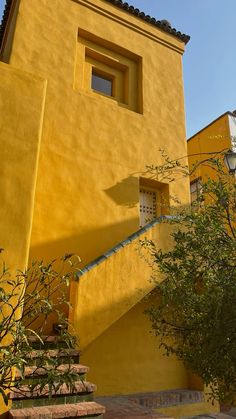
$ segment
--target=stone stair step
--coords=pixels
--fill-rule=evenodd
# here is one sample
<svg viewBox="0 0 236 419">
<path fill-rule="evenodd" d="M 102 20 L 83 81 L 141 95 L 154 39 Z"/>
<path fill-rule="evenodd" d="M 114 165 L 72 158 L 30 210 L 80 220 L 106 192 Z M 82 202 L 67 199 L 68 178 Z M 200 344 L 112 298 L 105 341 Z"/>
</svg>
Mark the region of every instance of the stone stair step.
<svg viewBox="0 0 236 419">
<path fill-rule="evenodd" d="M 63 336 L 57 335 L 50 335 L 40 336 L 43 343 L 40 340 L 36 335 L 32 335 L 28 337 L 29 344 L 30 343 L 34 349 L 41 349 L 60 348 L 68 348 L 68 345 L 63 338 Z"/>
<path fill-rule="evenodd" d="M 29 351 L 28 357 L 31 358 L 38 358 L 46 355 L 46 356 L 54 358 L 60 356 L 58 357 L 67 356 L 80 356 L 80 352 L 76 349 L 72 349 L 61 348 L 57 349 L 53 349 L 43 350 L 45 349 L 34 350 L 30 352 Z"/>
<path fill-rule="evenodd" d="M 48 387 L 47 383 L 41 391 L 40 384 L 36 385 L 31 391 L 30 385 L 23 384 L 10 393 L 10 400 L 27 399 L 31 399 L 38 398 L 49 397 L 50 393 L 49 385 Z M 73 389 L 69 388 L 66 383 L 61 385 L 59 389 L 56 392 L 54 388 L 51 391 L 52 396 L 57 396 L 72 395 L 92 393 L 97 390 L 96 385 L 89 382 L 80 380 L 81 381 L 76 381 L 73 385 Z"/>
<path fill-rule="evenodd" d="M 86 402 L 91 402 L 94 400 L 93 397 L 93 393 L 86 393 L 88 394 L 81 393 L 77 393 L 79 394 L 60 395 L 56 395 L 52 397 L 47 396 L 47 397 L 32 398 L 24 399 L 16 399 L 12 401 L 12 409 L 20 409 L 36 407 L 41 406 L 69 405 L 72 404 Z"/>
<path fill-rule="evenodd" d="M 74 363 L 79 363 L 80 353 L 80 351 L 76 349 L 62 348 L 58 348 L 60 349 L 42 349 L 34 350 L 30 352 L 27 355 L 27 362 L 29 366 L 34 365 L 42 365 L 42 361 L 47 359 L 45 358 L 55 358 L 60 359 L 60 364 L 64 364 L 68 363 L 68 359 L 72 359 Z"/>
<path fill-rule="evenodd" d="M 54 406 L 26 408 L 17 410 L 13 409 L 9 412 L 9 419 L 60 419 L 67 418 L 67 419 L 74 418 L 84 418 L 89 417 L 90 419 L 95 418 L 102 418 L 105 412 L 105 408 L 99 404 L 95 402 L 84 402 L 76 404 Z"/>
<path fill-rule="evenodd" d="M 40 337 L 43 342 L 50 342 L 54 343 L 59 341 L 63 341 L 63 337 L 59 335 L 44 335 Z M 28 340 L 32 343 L 36 342 L 36 343 L 40 341 L 38 337 L 36 335 L 32 335 L 28 337 Z"/>
<path fill-rule="evenodd" d="M 10 394 L 10 399 L 12 403 L 12 408 L 9 415 L 9 419 L 72 419 L 81 418 L 102 419 L 105 411 L 104 407 L 93 401 L 93 392 L 96 391 L 96 386 L 86 380 L 86 375 L 89 370 L 87 366 L 79 364 L 80 353 L 77 349 L 73 348 L 73 342 L 69 343 L 65 342 L 60 335 L 43 336 L 41 342 L 38 337 L 33 335 L 28 338 L 30 344 L 33 350 L 27 354 L 27 365 L 24 370 L 24 379 L 18 369 L 15 376 L 16 380 L 15 388 Z M 70 387 L 65 383 L 61 384 L 62 378 L 60 375 L 68 372 L 74 373 L 76 381 Z M 59 372 L 58 376 L 54 378 L 55 390 L 48 383 L 50 375 L 50 371 L 55 370 Z"/>
<path fill-rule="evenodd" d="M 24 374 L 25 378 L 31 378 L 29 379 L 36 378 L 46 376 L 51 369 L 54 369 L 54 366 L 41 367 L 35 366 L 27 366 L 25 369 Z M 69 371 L 79 375 L 83 375 L 88 373 L 89 369 L 88 367 L 80 364 L 62 364 L 57 367 L 57 372 L 58 370 L 61 374 L 62 373 Z M 16 374 L 15 376 L 16 380 L 22 379 L 21 378 L 21 374 L 19 370 L 16 370 Z"/>
</svg>

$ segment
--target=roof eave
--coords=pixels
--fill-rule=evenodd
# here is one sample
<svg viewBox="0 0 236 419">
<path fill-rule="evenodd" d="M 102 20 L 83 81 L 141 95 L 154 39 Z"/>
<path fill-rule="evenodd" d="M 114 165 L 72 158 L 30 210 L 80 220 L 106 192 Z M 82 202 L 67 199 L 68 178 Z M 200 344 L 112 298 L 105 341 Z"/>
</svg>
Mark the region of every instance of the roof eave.
<svg viewBox="0 0 236 419">
<path fill-rule="evenodd" d="M 167 24 L 159 20 L 157 20 L 149 15 L 147 15 L 143 12 L 133 6 L 128 4 L 127 2 L 123 2 L 123 0 L 104 0 L 111 4 L 122 9 L 127 12 L 133 15 L 162 30 L 179 39 L 185 43 L 186 45 L 189 41 L 191 36 L 182 33 L 174 28 L 173 28 Z"/>
</svg>

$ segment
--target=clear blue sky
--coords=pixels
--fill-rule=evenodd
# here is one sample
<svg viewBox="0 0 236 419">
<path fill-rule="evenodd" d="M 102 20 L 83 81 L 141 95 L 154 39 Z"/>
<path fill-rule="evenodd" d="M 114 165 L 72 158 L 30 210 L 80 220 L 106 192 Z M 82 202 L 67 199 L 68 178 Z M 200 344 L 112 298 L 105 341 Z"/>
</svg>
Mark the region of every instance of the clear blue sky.
<svg viewBox="0 0 236 419">
<path fill-rule="evenodd" d="M 236 64 L 235 41 L 236 0 L 129 0 L 130 3 L 158 19 L 167 19 L 180 31 L 191 35 L 191 39 L 187 46 L 184 61 L 185 105 L 186 111 L 187 133 L 188 137 L 200 129 L 208 123 L 226 111 L 236 109 Z M 0 0 L 0 16 L 5 2 L 5 0 Z"/>
</svg>

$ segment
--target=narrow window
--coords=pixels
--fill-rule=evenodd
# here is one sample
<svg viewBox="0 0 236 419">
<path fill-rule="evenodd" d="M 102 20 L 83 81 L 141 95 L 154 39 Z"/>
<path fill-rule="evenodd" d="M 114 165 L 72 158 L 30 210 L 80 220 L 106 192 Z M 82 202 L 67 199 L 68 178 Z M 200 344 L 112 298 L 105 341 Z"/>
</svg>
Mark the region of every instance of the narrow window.
<svg viewBox="0 0 236 419">
<path fill-rule="evenodd" d="M 202 191 L 201 177 L 191 182 L 190 186 L 191 202 L 192 203 L 199 197 Z"/>
<path fill-rule="evenodd" d="M 112 77 L 109 77 L 109 75 L 103 75 L 97 72 L 96 69 L 93 69 L 92 72 L 92 76 L 91 85 L 92 89 L 99 92 L 104 94 L 108 96 L 113 96 L 113 82 Z"/>
<path fill-rule="evenodd" d="M 151 221 L 155 219 L 157 215 L 157 200 L 156 191 L 147 189 L 145 188 L 141 188 L 140 191 L 140 226 L 143 227 Z"/>
</svg>

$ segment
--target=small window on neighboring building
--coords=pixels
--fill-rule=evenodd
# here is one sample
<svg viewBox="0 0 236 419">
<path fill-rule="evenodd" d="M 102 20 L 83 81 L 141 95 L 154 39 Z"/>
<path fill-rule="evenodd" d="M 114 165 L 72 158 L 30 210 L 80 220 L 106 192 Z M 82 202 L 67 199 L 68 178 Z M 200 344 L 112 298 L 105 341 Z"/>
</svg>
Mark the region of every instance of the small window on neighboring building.
<svg viewBox="0 0 236 419">
<path fill-rule="evenodd" d="M 99 72 L 94 69 L 92 71 L 92 76 L 91 85 L 92 89 L 108 96 L 113 96 L 113 81 L 112 76 L 106 75 Z"/>
<path fill-rule="evenodd" d="M 201 178 L 199 178 L 191 182 L 190 186 L 191 202 L 192 203 L 199 197 L 202 191 L 202 187 Z"/>
</svg>

